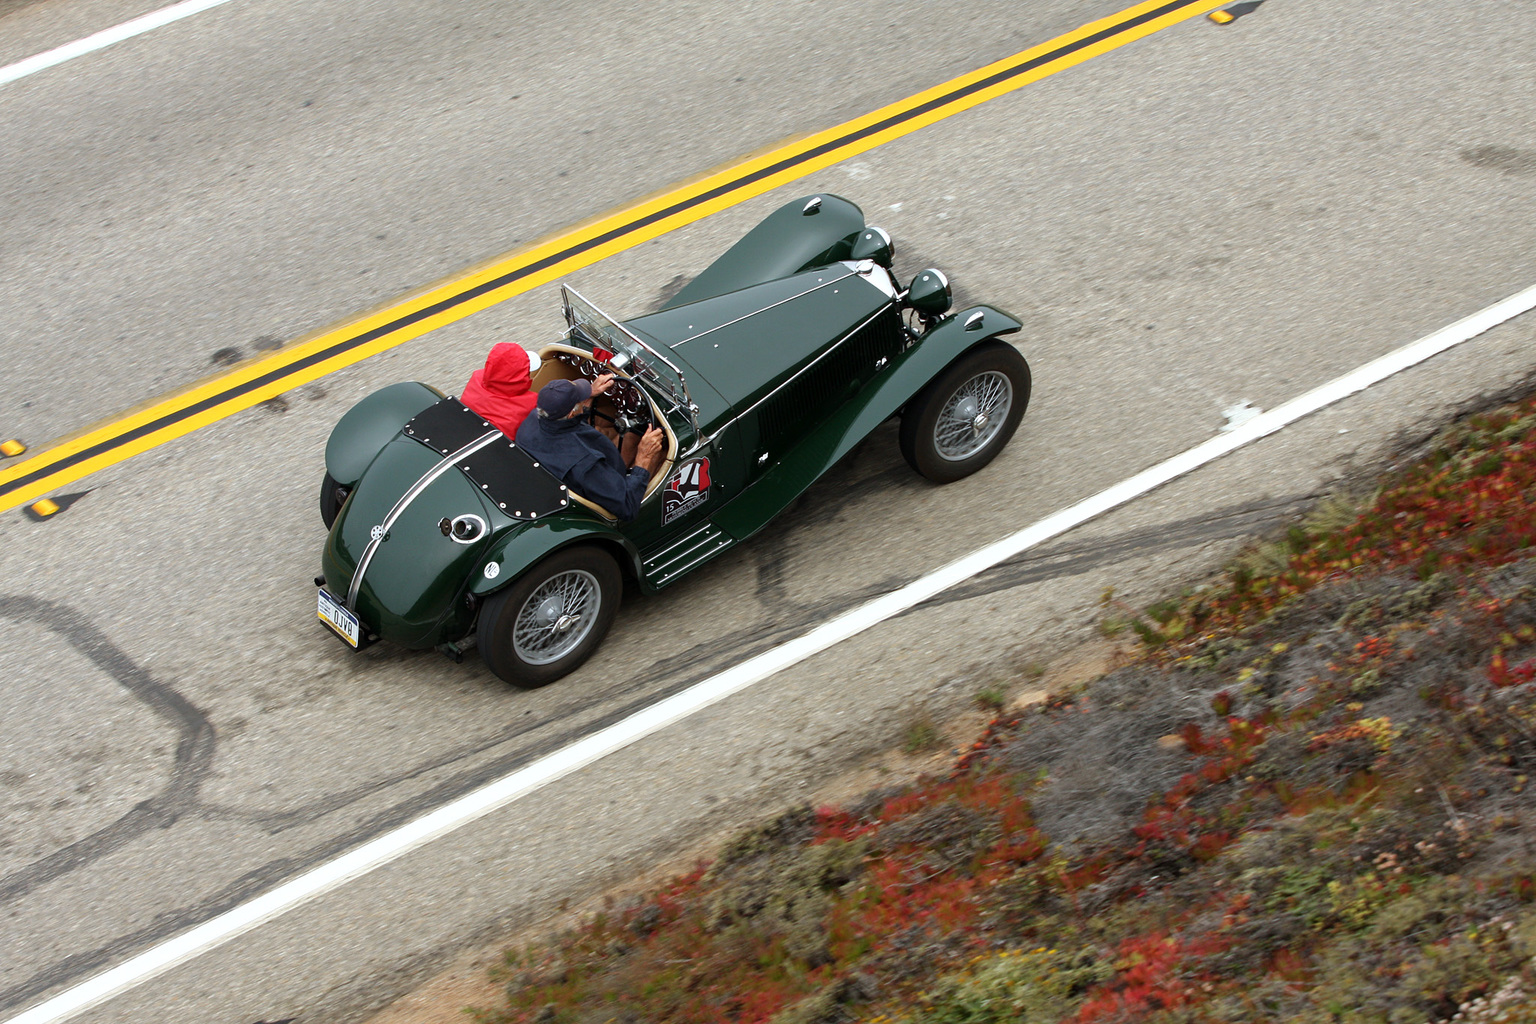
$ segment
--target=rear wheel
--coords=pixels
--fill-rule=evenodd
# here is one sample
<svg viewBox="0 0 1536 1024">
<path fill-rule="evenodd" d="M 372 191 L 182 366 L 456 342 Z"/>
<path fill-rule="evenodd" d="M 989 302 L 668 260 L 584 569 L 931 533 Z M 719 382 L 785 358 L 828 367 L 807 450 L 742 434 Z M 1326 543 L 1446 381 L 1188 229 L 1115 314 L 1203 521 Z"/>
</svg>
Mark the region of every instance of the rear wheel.
<svg viewBox="0 0 1536 1024">
<path fill-rule="evenodd" d="M 596 547 L 581 546 L 560 551 L 536 565 L 510 586 L 487 599 L 481 611 L 477 644 L 488 667 L 501 679 L 523 688 L 541 687 L 575 670 L 596 650 L 613 622 L 622 592 L 622 574 L 611 556 Z"/>
<path fill-rule="evenodd" d="M 972 474 L 992 461 L 1013 436 L 1028 406 L 1032 379 L 1027 362 L 1012 346 L 995 340 L 982 343 L 961 356 L 913 398 L 902 415 L 899 437 L 902 454 L 917 472 L 936 483 L 947 483 Z"/>
<path fill-rule="evenodd" d="M 327 471 L 323 478 L 319 499 L 319 505 L 322 521 L 327 529 L 331 528 L 350 492 L 350 488 L 340 485 Z"/>
</svg>

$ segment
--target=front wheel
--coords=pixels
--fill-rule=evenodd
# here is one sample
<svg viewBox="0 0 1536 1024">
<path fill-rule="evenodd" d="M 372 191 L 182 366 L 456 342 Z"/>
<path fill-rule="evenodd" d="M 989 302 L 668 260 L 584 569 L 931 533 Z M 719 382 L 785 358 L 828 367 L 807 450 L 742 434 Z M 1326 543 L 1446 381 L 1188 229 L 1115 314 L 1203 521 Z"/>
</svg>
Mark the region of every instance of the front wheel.
<svg viewBox="0 0 1536 1024">
<path fill-rule="evenodd" d="M 522 688 L 536 688 L 552 682 L 575 670 L 595 651 L 613 622 L 622 590 L 622 574 L 611 556 L 596 547 L 580 546 L 559 551 L 531 569 L 510 586 L 489 598 L 481 610 L 477 644 L 487 665 L 499 678 Z"/>
<path fill-rule="evenodd" d="M 1031 391 L 1031 374 L 1026 360 L 1010 345 L 994 340 L 982 343 L 961 356 L 913 398 L 902 415 L 899 438 L 903 456 L 918 473 L 937 483 L 948 483 L 972 474 L 992 461 L 1012 437 L 1027 408 Z"/>
</svg>

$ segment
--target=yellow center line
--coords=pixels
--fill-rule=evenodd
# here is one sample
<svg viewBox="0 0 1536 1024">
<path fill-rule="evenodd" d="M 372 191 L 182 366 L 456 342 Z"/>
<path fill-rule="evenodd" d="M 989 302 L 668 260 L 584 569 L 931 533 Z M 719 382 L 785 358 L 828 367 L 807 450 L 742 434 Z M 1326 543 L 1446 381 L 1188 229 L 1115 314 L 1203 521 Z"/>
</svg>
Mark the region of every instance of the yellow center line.
<svg viewBox="0 0 1536 1024">
<path fill-rule="evenodd" d="M 421 290 L 309 336 L 58 441 L 24 461 L 0 471 L 0 511 L 16 507 L 78 479 L 333 372 L 632 247 L 1178 23 L 1220 7 L 1227 0 L 1150 0 L 831 128 L 787 141 L 468 269 Z"/>
</svg>

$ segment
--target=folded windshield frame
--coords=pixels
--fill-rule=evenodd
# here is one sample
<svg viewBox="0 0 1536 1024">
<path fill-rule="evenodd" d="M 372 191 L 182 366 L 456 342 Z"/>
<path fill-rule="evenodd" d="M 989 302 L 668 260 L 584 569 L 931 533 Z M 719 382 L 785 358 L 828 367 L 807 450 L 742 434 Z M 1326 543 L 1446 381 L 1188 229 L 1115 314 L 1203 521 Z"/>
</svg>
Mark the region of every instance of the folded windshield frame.
<svg viewBox="0 0 1536 1024">
<path fill-rule="evenodd" d="M 608 316 L 572 287 L 562 284 L 561 290 L 563 310 L 571 339 L 583 341 L 594 350 L 611 353 L 606 362 L 613 368 L 649 383 L 671 401 L 674 409 L 686 416 L 697 438 L 700 434 L 696 406 L 689 395 L 685 376 L 671 360 Z M 659 371 L 658 365 L 667 367 L 673 379 L 669 379 Z"/>
</svg>

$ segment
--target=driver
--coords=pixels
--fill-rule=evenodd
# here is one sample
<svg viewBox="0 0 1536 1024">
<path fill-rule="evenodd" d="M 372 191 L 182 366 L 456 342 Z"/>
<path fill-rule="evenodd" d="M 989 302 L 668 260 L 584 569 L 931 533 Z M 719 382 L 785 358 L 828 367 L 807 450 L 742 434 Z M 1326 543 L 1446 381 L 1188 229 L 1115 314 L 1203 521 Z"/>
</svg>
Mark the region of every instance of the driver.
<svg viewBox="0 0 1536 1024">
<path fill-rule="evenodd" d="M 584 420 L 593 396 L 605 393 L 613 385 L 613 374 L 603 374 L 594 381 L 558 379 L 538 391 L 536 415 L 528 417 L 518 429 L 515 442 L 576 493 L 615 513 L 623 522 L 635 519 L 648 485 L 663 460 L 665 433 L 651 425 L 637 443 L 630 466 L 612 441 Z"/>
</svg>

